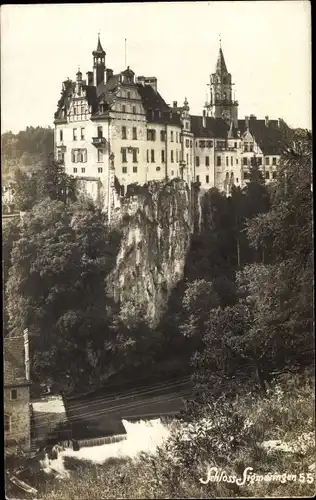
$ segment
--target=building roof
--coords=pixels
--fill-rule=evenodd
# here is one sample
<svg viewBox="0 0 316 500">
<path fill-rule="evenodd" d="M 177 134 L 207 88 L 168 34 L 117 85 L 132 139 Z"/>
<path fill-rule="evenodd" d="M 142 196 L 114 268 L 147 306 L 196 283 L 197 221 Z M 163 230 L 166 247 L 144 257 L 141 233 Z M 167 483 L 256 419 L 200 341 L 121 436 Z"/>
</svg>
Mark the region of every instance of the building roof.
<svg viewBox="0 0 316 500">
<path fill-rule="evenodd" d="M 4 386 L 13 386 L 26 385 L 30 383 L 26 378 L 25 360 L 24 341 L 24 336 L 20 336 L 16 337 L 4 338 Z"/>
<path fill-rule="evenodd" d="M 160 94 L 153 89 L 150 85 L 137 84 L 137 88 L 142 100 L 143 105 L 146 111 L 147 117 L 147 121 L 155 123 L 166 123 L 166 122 L 177 125 L 180 125 L 181 122 L 180 115 L 177 111 L 169 107 Z"/>
<path fill-rule="evenodd" d="M 206 122 L 206 126 L 203 127 L 203 116 L 197 116 L 191 115 L 191 130 L 195 137 L 226 138 L 230 127 L 222 118 L 205 117 Z"/>
<path fill-rule="evenodd" d="M 264 155 L 274 155 L 272 154 L 280 155 L 285 147 L 288 143 L 291 136 L 291 130 L 283 120 L 269 120 L 266 125 L 266 121 L 250 117 L 248 121 L 249 130 L 262 151 Z M 238 128 L 242 134 L 247 131 L 246 120 L 238 120 Z"/>
<path fill-rule="evenodd" d="M 220 47 L 216 65 L 216 73 L 218 74 L 227 73 L 227 69 L 223 53 L 221 47 Z"/>
<path fill-rule="evenodd" d="M 100 40 L 100 35 L 98 35 L 98 42 L 96 51 L 93 51 L 93 55 L 95 55 L 100 54 L 105 55 L 105 52 L 102 47 Z"/>
</svg>

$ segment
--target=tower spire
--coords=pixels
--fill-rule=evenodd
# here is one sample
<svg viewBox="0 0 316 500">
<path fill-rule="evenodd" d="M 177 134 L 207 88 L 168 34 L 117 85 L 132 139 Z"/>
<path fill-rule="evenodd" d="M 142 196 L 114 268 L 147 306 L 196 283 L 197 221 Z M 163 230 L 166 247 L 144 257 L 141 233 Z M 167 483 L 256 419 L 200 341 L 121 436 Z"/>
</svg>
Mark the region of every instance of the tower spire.
<svg viewBox="0 0 316 500">
<path fill-rule="evenodd" d="M 221 39 L 220 41 L 220 45 L 219 52 L 216 65 L 216 73 L 220 74 L 225 73 L 227 73 L 227 69 L 223 53 L 221 46 Z"/>
</svg>

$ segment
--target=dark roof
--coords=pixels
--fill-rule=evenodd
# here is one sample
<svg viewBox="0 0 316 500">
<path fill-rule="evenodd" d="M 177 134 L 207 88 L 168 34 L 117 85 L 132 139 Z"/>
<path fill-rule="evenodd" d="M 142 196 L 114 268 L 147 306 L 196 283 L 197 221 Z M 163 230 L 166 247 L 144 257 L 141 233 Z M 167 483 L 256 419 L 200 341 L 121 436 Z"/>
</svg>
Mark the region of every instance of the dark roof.
<svg viewBox="0 0 316 500">
<path fill-rule="evenodd" d="M 203 116 L 197 116 L 191 115 L 191 130 L 195 137 L 207 137 L 226 138 L 230 127 L 222 118 L 206 117 L 206 127 L 203 127 Z"/>
<path fill-rule="evenodd" d="M 169 107 L 160 94 L 153 89 L 150 85 L 137 84 L 137 88 L 141 97 L 143 105 L 145 109 L 147 116 L 147 121 L 154 123 L 168 123 L 178 125 L 180 126 L 181 122 L 180 115 L 177 111 Z"/>
<path fill-rule="evenodd" d="M 105 52 L 102 47 L 100 40 L 100 35 L 98 35 L 98 42 L 96 51 L 93 51 L 93 55 L 98 54 L 106 55 L 105 54 Z"/>
<path fill-rule="evenodd" d="M 221 47 L 220 47 L 217 61 L 216 66 L 216 73 L 220 74 L 227 73 L 227 69 L 223 53 Z"/>
<path fill-rule="evenodd" d="M 280 127 L 278 120 L 269 120 L 267 126 L 264 120 L 249 117 L 249 131 L 265 155 L 274 155 L 272 154 L 280 155 L 285 147 L 288 143 L 291 136 L 291 130 L 283 120 L 280 121 Z M 247 129 L 245 120 L 238 120 L 238 128 L 242 135 Z"/>
<path fill-rule="evenodd" d="M 24 339 L 23 335 L 18 337 L 4 338 L 4 386 L 17 386 L 22 385 L 29 384 L 29 382 L 26 378 L 25 362 Z"/>
</svg>

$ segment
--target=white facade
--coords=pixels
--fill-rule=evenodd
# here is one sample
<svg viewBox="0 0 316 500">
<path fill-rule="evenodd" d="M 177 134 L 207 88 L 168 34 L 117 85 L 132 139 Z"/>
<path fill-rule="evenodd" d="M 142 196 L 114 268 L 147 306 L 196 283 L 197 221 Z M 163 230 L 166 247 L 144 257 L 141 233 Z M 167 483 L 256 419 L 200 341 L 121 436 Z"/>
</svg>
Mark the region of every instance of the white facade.
<svg viewBox="0 0 316 500">
<path fill-rule="evenodd" d="M 55 118 L 55 157 L 64 163 L 66 172 L 78 178 L 81 189 L 107 211 L 114 184 L 114 175 L 120 186 L 120 195 L 125 195 L 128 184 L 139 184 L 173 178 L 182 178 L 189 184 L 198 181 L 203 189 L 214 187 L 228 194 L 232 186 L 244 187 L 249 177 L 249 169 L 254 162 L 258 164 L 267 183 L 275 178 L 280 154 L 267 155 L 260 145 L 264 143 L 265 127 L 269 127 L 269 120 L 254 122 L 255 117 L 245 119 L 245 124 L 237 117 L 238 103 L 232 97 L 231 76 L 227 71 L 222 51 L 217 62 L 216 71 L 211 78 L 211 101 L 201 117 L 191 117 L 187 98 L 182 107 L 168 106 L 157 91 L 157 79 L 153 77 L 136 77 L 130 68 L 116 75 L 105 67 L 105 54 L 99 40 L 97 50 L 93 52 L 94 70 L 87 73 L 87 81 L 82 80 L 82 74 L 78 71 L 75 82 L 64 81 L 62 95 Z M 254 124 L 259 126 L 260 137 L 259 142 L 251 130 Z M 207 116 L 210 111 L 213 117 Z"/>
</svg>

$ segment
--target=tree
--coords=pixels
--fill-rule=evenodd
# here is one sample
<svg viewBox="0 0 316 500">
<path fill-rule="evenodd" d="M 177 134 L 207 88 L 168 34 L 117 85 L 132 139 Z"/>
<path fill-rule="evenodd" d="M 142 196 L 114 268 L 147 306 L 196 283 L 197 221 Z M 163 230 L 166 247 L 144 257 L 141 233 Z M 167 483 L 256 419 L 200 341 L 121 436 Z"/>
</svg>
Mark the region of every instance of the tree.
<svg viewBox="0 0 316 500">
<path fill-rule="evenodd" d="M 17 169 L 15 175 L 15 186 L 14 201 L 16 206 L 18 210 L 22 211 L 26 211 L 31 209 L 34 205 L 36 201 L 37 195 L 36 176 L 30 176 L 23 172 L 19 169 Z"/>
<path fill-rule="evenodd" d="M 109 327 L 111 312 L 111 301 L 106 297 L 105 278 L 116 260 L 109 243 L 109 236 L 104 221 L 104 215 L 93 206 L 67 205 L 63 202 L 46 200 L 35 206 L 24 218 L 21 238 L 13 245 L 12 256 L 12 266 L 9 273 L 8 288 L 8 308 L 10 319 L 10 334 L 14 335 L 21 332 L 25 328 L 29 328 L 32 350 L 32 375 L 34 379 L 58 382 L 65 388 L 67 379 L 76 385 L 86 384 L 106 374 L 112 354 L 108 347 L 111 334 Z"/>
</svg>

